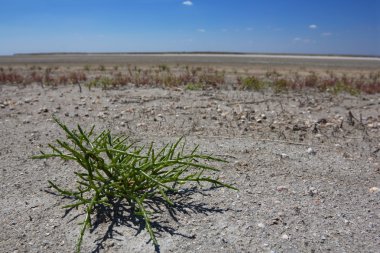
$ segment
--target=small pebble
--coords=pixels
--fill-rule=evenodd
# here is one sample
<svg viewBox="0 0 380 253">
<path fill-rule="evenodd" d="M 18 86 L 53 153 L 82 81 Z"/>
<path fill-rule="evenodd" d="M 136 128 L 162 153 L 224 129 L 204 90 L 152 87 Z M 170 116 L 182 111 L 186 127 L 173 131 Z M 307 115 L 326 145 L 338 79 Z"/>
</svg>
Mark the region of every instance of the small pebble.
<svg viewBox="0 0 380 253">
<path fill-rule="evenodd" d="M 25 119 L 21 122 L 24 124 L 26 124 L 30 123 L 30 119 L 28 118 L 26 119 Z"/>
<path fill-rule="evenodd" d="M 279 186 L 275 189 L 278 189 L 276 190 L 280 192 L 283 191 L 288 191 L 288 187 L 284 186 Z"/>
<path fill-rule="evenodd" d="M 287 240 L 289 239 L 289 236 L 287 234 L 283 234 L 281 237 L 282 239 Z"/>
<path fill-rule="evenodd" d="M 316 153 L 316 151 L 310 147 L 307 149 L 307 153 L 310 155 L 315 155 Z"/>
<path fill-rule="evenodd" d="M 265 224 L 261 223 L 258 223 L 257 226 L 261 228 L 265 228 Z"/>
<path fill-rule="evenodd" d="M 380 190 L 378 187 L 373 187 L 369 189 L 369 192 L 372 193 L 378 193 Z"/>
<path fill-rule="evenodd" d="M 103 112 L 99 112 L 97 115 L 98 118 L 105 118 L 105 114 Z"/>
<path fill-rule="evenodd" d="M 316 188 L 312 187 L 310 187 L 308 193 L 310 196 L 313 196 L 317 194 L 318 192 L 318 190 Z"/>
<path fill-rule="evenodd" d="M 47 113 L 49 110 L 45 107 L 41 108 L 40 108 L 38 112 L 39 113 Z"/>
<path fill-rule="evenodd" d="M 288 158 L 289 156 L 287 154 L 283 153 L 279 156 L 281 156 L 281 158 Z"/>
</svg>

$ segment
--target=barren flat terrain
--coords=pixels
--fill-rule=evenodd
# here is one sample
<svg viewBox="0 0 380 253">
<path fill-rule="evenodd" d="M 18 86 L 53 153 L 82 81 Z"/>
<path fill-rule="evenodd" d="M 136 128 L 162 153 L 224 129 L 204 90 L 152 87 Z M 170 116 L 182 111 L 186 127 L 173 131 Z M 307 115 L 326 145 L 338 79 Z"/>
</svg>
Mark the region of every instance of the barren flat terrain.
<svg viewBox="0 0 380 253">
<path fill-rule="evenodd" d="M 11 56 L 0 56 L 0 64 L 81 64 L 163 64 L 208 64 L 230 66 L 243 66 L 248 67 L 253 65 L 270 68 L 286 67 L 300 67 L 304 68 L 308 67 L 325 68 L 341 68 L 364 69 L 371 69 L 378 70 L 380 67 L 380 57 L 353 57 L 331 56 L 315 56 L 293 55 L 275 55 L 253 54 L 148 54 L 120 54 L 116 53 L 114 54 L 39 54 L 33 55 L 23 54 Z"/>
<path fill-rule="evenodd" d="M 91 65 L 87 77 L 102 75 L 97 65 L 105 64 L 105 75 L 110 75 L 118 64 L 118 71 L 128 71 L 125 66 L 129 64 L 144 68 L 148 65 L 166 64 L 173 69 L 178 65 L 212 66 L 219 70 L 226 69 L 226 80 L 232 84 L 212 87 L 141 85 L 131 83 L 121 86 L 93 86 L 69 82 L 65 84 L 27 83 L 18 84 L 0 83 L 0 188 L 0 246 L 1 252 L 73 252 L 84 214 L 84 208 L 74 209 L 67 213 L 61 207 L 73 201 L 61 197 L 48 187 L 47 179 L 68 188 L 76 186 L 73 172 L 80 170 L 75 164 L 58 160 L 31 160 L 30 156 L 37 154 L 58 138 L 64 138 L 64 134 L 52 120 L 53 113 L 71 128 L 79 124 L 88 129 L 95 124 L 97 133 L 108 128 L 114 133 L 128 135 L 132 140 L 144 144 L 152 142 L 159 146 L 184 136 L 190 148 L 197 145 L 203 153 L 216 155 L 229 162 L 218 164 L 220 180 L 237 187 L 239 192 L 223 188 L 211 188 L 207 184 L 202 188 L 189 185 L 175 197 L 179 204 L 170 215 L 163 206 L 155 208 L 153 225 L 160 247 L 155 249 L 141 220 L 130 217 L 127 206 L 115 216 L 104 214 L 94 214 L 95 228 L 85 235 L 82 252 L 377 252 L 380 247 L 380 102 L 378 94 L 358 94 L 322 92 L 311 88 L 274 91 L 270 88 L 260 91 L 239 89 L 234 86 L 233 75 L 263 73 L 275 70 L 287 76 L 289 70 L 301 72 L 335 70 L 337 74 L 350 73 L 367 75 L 371 71 L 378 71 L 380 64 L 379 59 L 303 58 L 285 58 L 277 56 L 131 55 L 32 55 L 0 57 L 0 66 L 22 72 L 40 66 L 43 72 L 49 66 L 56 66 L 58 75 L 62 72 L 83 69 L 85 64 Z"/>
</svg>

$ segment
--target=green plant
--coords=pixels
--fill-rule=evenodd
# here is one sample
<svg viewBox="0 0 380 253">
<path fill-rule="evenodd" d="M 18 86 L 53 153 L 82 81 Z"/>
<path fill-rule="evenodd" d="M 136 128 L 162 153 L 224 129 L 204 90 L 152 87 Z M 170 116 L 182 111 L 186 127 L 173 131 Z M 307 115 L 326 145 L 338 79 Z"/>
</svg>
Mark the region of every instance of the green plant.
<svg viewBox="0 0 380 253">
<path fill-rule="evenodd" d="M 346 84 L 342 82 L 339 82 L 337 83 L 328 90 L 332 93 L 332 94 L 337 95 L 337 94 L 345 92 L 350 94 L 351 95 L 356 96 L 360 94 L 360 90 L 352 86 Z"/>
<path fill-rule="evenodd" d="M 290 82 L 286 79 L 280 78 L 282 79 L 276 79 L 273 83 L 273 88 L 274 92 L 278 93 L 281 92 L 286 91 L 290 85 Z"/>
<path fill-rule="evenodd" d="M 203 84 L 201 83 L 188 83 L 185 87 L 186 90 L 194 91 L 198 90 L 202 90 L 203 88 Z"/>
<path fill-rule="evenodd" d="M 250 77 L 243 78 L 241 81 L 241 88 L 244 90 L 250 90 L 259 91 L 264 89 L 266 85 L 265 84 L 265 83 L 254 76 L 250 76 Z"/>
<path fill-rule="evenodd" d="M 198 145 L 191 152 L 185 153 L 185 142 L 180 139 L 174 144 L 166 145 L 157 152 L 152 144 L 146 147 L 127 142 L 128 138 L 123 136 L 115 137 L 108 130 L 95 135 L 93 126 L 90 131 L 86 132 L 78 125 L 76 130 L 71 130 L 56 118 L 53 119 L 61 127 L 66 134 L 66 139 L 57 141 L 57 145 L 48 144 L 52 153 L 44 153 L 31 157 L 36 159 L 58 158 L 76 162 L 82 170 L 74 172 L 77 178 L 77 187 L 73 190 L 64 189 L 52 182 L 48 181 L 51 187 L 58 191 L 61 195 L 75 199 L 74 203 L 64 206 L 64 208 L 70 209 L 84 206 L 86 215 L 82 225 L 76 246 L 76 251 L 80 252 L 82 241 L 86 230 L 92 225 L 91 214 L 101 206 L 111 206 L 113 202 L 125 200 L 135 210 L 134 214 L 141 216 L 145 222 L 145 226 L 153 243 L 158 245 L 151 223 L 151 214 L 146 206 L 146 201 L 159 197 L 161 201 L 168 205 L 174 204 L 167 194 L 177 191 L 177 186 L 192 182 L 198 183 L 207 182 L 217 186 L 226 187 L 237 190 L 235 188 L 209 176 L 203 175 L 207 171 L 219 171 L 214 167 L 198 161 L 213 161 L 224 162 L 223 160 L 208 155 L 198 154 Z"/>
<path fill-rule="evenodd" d="M 165 72 L 170 72 L 170 67 L 169 66 L 164 64 L 159 64 L 161 65 L 158 65 L 159 70 Z"/>
<path fill-rule="evenodd" d="M 104 91 L 110 87 L 115 85 L 114 79 L 107 77 L 98 77 L 94 79 L 90 81 L 89 81 L 85 84 L 89 89 L 90 91 L 92 87 L 97 87 L 101 86 Z"/>
<path fill-rule="evenodd" d="M 86 71 L 90 71 L 91 67 L 91 66 L 87 64 L 85 65 L 84 65 L 83 69 Z"/>
</svg>

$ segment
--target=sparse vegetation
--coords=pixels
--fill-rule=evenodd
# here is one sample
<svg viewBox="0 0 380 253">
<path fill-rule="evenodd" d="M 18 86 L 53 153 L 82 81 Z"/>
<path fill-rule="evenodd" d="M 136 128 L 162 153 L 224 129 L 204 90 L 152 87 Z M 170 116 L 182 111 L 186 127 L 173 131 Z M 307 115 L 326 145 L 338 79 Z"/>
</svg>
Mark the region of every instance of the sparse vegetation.
<svg viewBox="0 0 380 253">
<path fill-rule="evenodd" d="M 117 85 L 116 84 L 115 80 L 108 77 L 98 77 L 86 83 L 86 85 L 90 91 L 92 87 L 102 87 L 102 89 L 107 89 L 113 86 L 113 87 Z"/>
<path fill-rule="evenodd" d="M 84 65 L 82 70 L 65 70 L 61 69 L 56 66 L 43 68 L 40 66 L 33 65 L 22 70 L 16 67 L 1 67 L 0 72 L 0 82 L 6 84 L 19 84 L 26 85 L 30 83 L 37 83 L 43 85 L 81 84 L 87 82 L 87 87 L 101 87 L 105 89 L 131 84 L 138 86 L 144 86 L 151 85 L 161 87 L 181 87 L 190 90 L 213 88 L 233 87 L 238 89 L 250 91 L 262 91 L 270 88 L 277 92 L 281 92 L 296 89 L 315 89 L 324 92 L 331 92 L 335 94 L 344 92 L 356 95 L 361 92 L 372 94 L 380 92 L 380 71 L 368 72 L 365 74 L 345 75 L 339 74 L 329 71 L 322 73 L 311 72 L 305 73 L 291 72 L 288 74 L 280 73 L 275 70 L 268 71 L 259 75 L 253 75 L 246 69 L 244 75 L 233 70 L 229 72 L 217 70 L 211 67 L 189 66 L 187 65 L 170 68 L 168 65 L 162 64 L 161 65 L 141 68 L 137 66 L 129 66 L 124 67 L 116 65 L 111 69 L 107 69 L 105 65 L 100 65 L 96 68 L 92 69 L 89 65 Z"/>
<path fill-rule="evenodd" d="M 90 71 L 90 67 L 91 69 L 90 65 L 86 65 L 82 68 L 86 71 Z"/>
<path fill-rule="evenodd" d="M 259 91 L 263 90 L 266 86 L 265 83 L 254 76 L 248 76 L 250 77 L 243 78 L 239 78 L 238 80 L 239 86 L 240 84 L 241 89 L 246 90 L 250 90 Z"/>
<path fill-rule="evenodd" d="M 169 72 L 170 70 L 169 66 L 162 64 L 158 66 L 158 67 L 160 71 L 164 71 Z"/>
<path fill-rule="evenodd" d="M 280 79 L 276 79 L 273 83 L 273 90 L 277 93 L 286 91 L 290 86 L 289 81 L 286 79 L 282 78 Z"/>
<path fill-rule="evenodd" d="M 346 84 L 342 82 L 338 82 L 327 91 L 329 91 L 335 95 L 339 94 L 340 93 L 344 93 L 342 92 L 348 93 L 355 96 L 358 95 L 359 95 L 360 91 L 354 87 Z"/>
<path fill-rule="evenodd" d="M 200 83 L 188 83 L 185 88 L 187 90 L 194 91 L 201 90 L 203 89 L 203 85 Z"/>
</svg>

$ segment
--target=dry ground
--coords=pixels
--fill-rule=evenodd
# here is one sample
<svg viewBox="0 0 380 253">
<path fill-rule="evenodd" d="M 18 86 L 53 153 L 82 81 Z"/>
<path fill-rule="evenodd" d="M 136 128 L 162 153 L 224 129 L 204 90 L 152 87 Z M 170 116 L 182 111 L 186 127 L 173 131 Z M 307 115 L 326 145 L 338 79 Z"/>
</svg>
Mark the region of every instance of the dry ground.
<svg viewBox="0 0 380 253">
<path fill-rule="evenodd" d="M 226 158 L 230 163 L 219 165 L 221 179 L 238 187 L 240 192 L 224 189 L 187 189 L 178 197 L 179 205 L 173 218 L 164 209 L 156 215 L 154 226 L 161 247 L 155 251 L 169 252 L 377 252 L 380 247 L 380 157 L 380 99 L 374 95 L 351 96 L 343 93 L 336 96 L 326 93 L 307 91 L 276 94 L 271 92 L 255 92 L 224 90 L 188 91 L 177 89 L 140 88 L 131 85 L 114 90 L 84 89 L 80 94 L 78 86 L 70 85 L 54 87 L 0 85 L 0 173 L 1 177 L 0 252 L 73 252 L 84 210 L 73 210 L 66 215 L 60 207 L 71 202 L 49 192 L 47 179 L 66 186 L 74 185 L 73 171 L 79 168 L 58 160 L 42 161 L 28 159 L 57 138 L 62 138 L 63 134 L 52 120 L 53 113 L 73 128 L 77 123 L 89 127 L 95 123 L 97 130 L 110 129 L 115 133 L 121 133 L 143 143 L 154 141 L 159 145 L 185 136 L 190 146 L 199 144 L 201 151 Z M 83 252 L 155 252 L 142 222 L 125 211 L 112 220 L 100 216 L 96 229 L 85 236 Z"/>
</svg>

